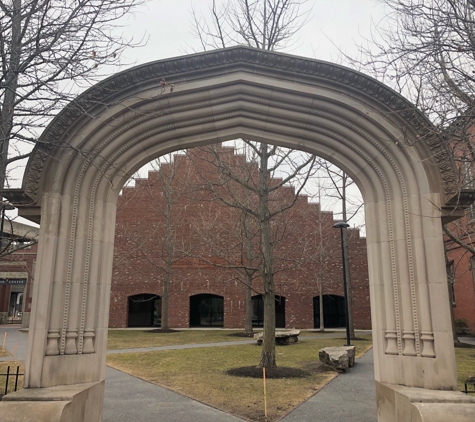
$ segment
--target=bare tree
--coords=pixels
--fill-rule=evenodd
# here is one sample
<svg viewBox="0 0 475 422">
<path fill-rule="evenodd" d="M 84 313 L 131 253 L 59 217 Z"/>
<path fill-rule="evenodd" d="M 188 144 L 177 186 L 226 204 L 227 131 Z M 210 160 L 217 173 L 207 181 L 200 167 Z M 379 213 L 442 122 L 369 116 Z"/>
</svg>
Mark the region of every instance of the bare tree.
<svg viewBox="0 0 475 422">
<path fill-rule="evenodd" d="M 193 12 L 194 28 L 204 50 L 211 48 L 225 48 L 239 43 L 265 50 L 277 50 L 287 47 L 290 41 L 306 22 L 309 12 L 300 9 L 309 2 L 305 0 L 230 0 L 220 9 L 214 0 L 210 9 L 212 18 L 210 22 Z M 284 153 L 278 148 L 262 143 L 255 143 L 250 140 L 244 140 L 257 159 L 259 167 L 259 183 L 253 186 L 240 178 L 227 174 L 234 182 L 258 195 L 258 210 L 253 210 L 240 204 L 242 211 L 258 219 L 261 241 L 262 264 L 260 270 L 264 285 L 264 338 L 260 366 L 267 367 L 275 366 L 275 318 L 274 261 L 270 223 L 274 214 L 269 207 L 270 195 L 274 188 L 269 186 L 269 175 L 291 155 L 290 151 Z M 315 163 L 312 157 L 292 176 L 285 179 L 287 183 L 309 165 Z M 228 206 L 237 206 L 230 202 Z"/>
<path fill-rule="evenodd" d="M 347 223 L 353 219 L 361 211 L 363 204 L 361 198 L 353 198 L 348 193 L 348 189 L 355 185 L 354 181 L 342 170 L 323 160 L 320 162 L 322 169 L 322 176 L 325 181 L 324 186 L 325 196 L 336 199 L 341 205 L 341 219 Z M 351 271 L 349 247 L 349 235 L 348 230 L 343 230 L 343 245 L 345 252 L 345 266 L 347 286 L 347 300 L 350 337 L 355 340 L 354 320 L 353 315 L 353 300 L 351 278 Z"/>
<path fill-rule="evenodd" d="M 258 250 L 258 238 L 259 234 L 254 220 L 245 212 L 238 208 L 232 208 L 219 203 L 219 201 L 215 201 L 209 212 L 200 215 L 200 221 L 196 221 L 194 229 L 196 230 L 202 246 L 201 251 L 208 252 L 198 255 L 194 252 L 194 257 L 206 263 L 216 267 L 229 269 L 234 272 L 236 280 L 243 284 L 245 289 L 245 315 L 244 334 L 251 337 L 254 333 L 253 326 L 253 315 L 252 296 L 253 292 L 260 294 L 253 286 L 253 281 L 259 277 L 260 257 Z M 206 175 L 206 185 L 211 181 L 212 175 Z M 198 167 L 201 161 L 194 158 L 194 162 Z M 190 158 L 194 156 L 196 151 L 190 153 Z M 251 206 L 247 200 L 246 207 Z"/>
<path fill-rule="evenodd" d="M 302 10 L 308 4 L 308 0 L 228 0 L 221 8 L 216 4 L 216 0 L 212 0 L 210 10 L 212 18 L 210 22 L 193 9 L 194 33 L 199 38 L 203 50 L 230 47 L 228 46 L 242 44 L 265 50 L 279 50 L 289 47 L 289 43 L 295 42 L 294 36 L 305 24 L 308 20 L 310 9 Z"/>
<path fill-rule="evenodd" d="M 281 271 L 289 265 L 289 259 L 282 263 L 282 268 L 277 267 L 275 252 L 277 244 L 286 238 L 290 228 L 278 218 L 295 205 L 308 180 L 314 172 L 315 156 L 301 153 L 297 154 L 291 150 L 243 139 L 249 163 L 244 167 L 255 168 L 255 172 L 243 171 L 242 167 L 233 166 L 231 154 L 223 154 L 223 148 L 219 146 L 211 146 L 201 150 L 200 154 L 194 156 L 214 167 L 214 172 L 218 174 L 218 180 L 201 170 L 202 179 L 212 193 L 215 199 L 224 205 L 239 210 L 249 218 L 253 219 L 259 232 L 259 264 L 257 268 L 263 285 L 264 319 L 264 335 L 260 367 L 276 367 L 275 354 L 275 288 L 274 277 L 277 271 Z M 293 182 L 293 189 L 288 188 Z M 281 177 L 276 177 L 276 172 Z"/>
<path fill-rule="evenodd" d="M 37 141 L 42 129 L 54 115 L 76 96 L 78 92 L 102 77 L 101 71 L 107 65 L 119 65 L 122 50 L 137 45 L 131 40 L 125 39 L 114 30 L 120 26 L 119 19 L 132 12 L 135 7 L 146 0 L 2 0 L 0 4 L 0 61 L 2 68 L 0 78 L 0 187 L 4 188 L 7 181 L 7 166 L 29 156 L 30 149 Z"/>
<path fill-rule="evenodd" d="M 317 287 L 319 300 L 319 331 L 324 332 L 325 328 L 324 309 L 324 299 L 325 288 L 327 284 L 326 276 L 328 273 L 326 266 L 328 259 L 334 259 L 334 246 L 326 236 L 329 231 L 332 231 L 333 217 L 333 213 L 325 213 L 321 211 L 322 195 L 322 188 L 318 185 L 318 190 L 313 199 L 317 199 L 317 202 L 310 203 L 301 218 L 305 223 L 302 230 L 298 233 L 299 244 L 303 255 L 302 262 L 307 269 L 314 275 Z"/>
<path fill-rule="evenodd" d="M 186 197 L 188 193 L 188 164 L 183 155 L 175 154 L 168 154 L 150 164 L 154 171 L 149 173 L 149 179 L 136 179 L 137 188 L 145 197 L 145 201 L 153 215 L 153 222 L 147 221 L 150 226 L 148 230 L 149 235 L 144 237 L 127 220 L 116 230 L 131 245 L 125 253 L 119 254 L 116 258 L 116 265 L 121 264 L 139 254 L 150 266 L 146 268 L 144 275 L 148 277 L 154 276 L 162 280 L 161 311 L 161 331 L 169 330 L 169 292 L 173 271 L 173 265 L 191 254 L 195 240 L 192 236 L 183 235 L 189 232 L 183 229 L 187 222 L 183 203 L 186 203 Z M 129 212 L 133 214 L 134 210 L 125 204 L 125 208 L 129 208 Z M 150 273 L 151 266 L 156 274 Z M 133 254 L 128 253 L 133 250 Z"/>
</svg>

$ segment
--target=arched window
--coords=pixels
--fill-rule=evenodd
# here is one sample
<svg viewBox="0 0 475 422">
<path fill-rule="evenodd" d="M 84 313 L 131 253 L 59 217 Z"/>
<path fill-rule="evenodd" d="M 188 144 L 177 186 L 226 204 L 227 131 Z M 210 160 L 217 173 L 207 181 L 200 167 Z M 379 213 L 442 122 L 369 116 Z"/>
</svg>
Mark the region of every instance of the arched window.
<svg viewBox="0 0 475 422">
<path fill-rule="evenodd" d="M 139 294 L 128 297 L 128 327 L 157 327 L 161 326 L 161 297 L 155 294 Z"/>
<path fill-rule="evenodd" d="M 264 319 L 264 306 L 263 299 L 262 295 L 252 296 L 253 311 L 253 315 L 252 320 L 254 327 L 263 327 Z M 285 328 L 285 297 L 276 295 L 274 300 L 276 301 L 275 308 L 276 328 Z"/>
<path fill-rule="evenodd" d="M 222 296 L 210 294 L 199 294 L 190 297 L 190 327 L 205 327 L 209 326 L 218 327 L 223 327 L 224 323 L 224 300 Z"/>
<path fill-rule="evenodd" d="M 337 328 L 346 326 L 345 320 L 344 301 L 344 297 L 335 295 L 323 295 L 324 328 Z M 319 329 L 320 325 L 320 307 L 319 296 L 315 296 L 313 299 L 314 309 L 314 327 Z"/>
</svg>

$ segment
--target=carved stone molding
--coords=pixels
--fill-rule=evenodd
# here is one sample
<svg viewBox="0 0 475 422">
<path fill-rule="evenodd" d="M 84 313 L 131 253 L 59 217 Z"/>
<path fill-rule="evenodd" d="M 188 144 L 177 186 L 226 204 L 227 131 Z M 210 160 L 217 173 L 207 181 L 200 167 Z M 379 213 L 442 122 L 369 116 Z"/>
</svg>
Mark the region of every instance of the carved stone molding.
<svg viewBox="0 0 475 422">
<path fill-rule="evenodd" d="M 435 129 L 425 116 L 403 97 L 376 80 L 359 72 L 331 63 L 284 54 L 254 49 L 249 47 L 234 47 L 148 63 L 117 74 L 97 84 L 85 92 L 61 111 L 43 133 L 30 159 L 24 181 L 23 189 L 32 199 L 37 199 L 39 179 L 48 156 L 53 149 L 67 147 L 62 141 L 64 135 L 72 123 L 86 114 L 95 114 L 91 111 L 99 106 L 111 104 L 119 97 L 120 93 L 142 84 L 154 84 L 158 87 L 162 78 L 180 80 L 199 78 L 211 73 L 218 74 L 229 72 L 232 68 L 246 70 L 271 76 L 276 74 L 283 79 L 287 76 L 293 80 L 297 77 L 303 82 L 311 84 L 322 80 L 344 86 L 350 91 L 355 91 L 377 100 L 385 108 L 405 121 L 422 136 L 420 142 L 425 142 L 434 154 L 444 186 L 446 196 L 454 195 L 458 190 L 452 157 L 447 145 L 441 138 L 427 135 L 433 133 Z"/>
</svg>

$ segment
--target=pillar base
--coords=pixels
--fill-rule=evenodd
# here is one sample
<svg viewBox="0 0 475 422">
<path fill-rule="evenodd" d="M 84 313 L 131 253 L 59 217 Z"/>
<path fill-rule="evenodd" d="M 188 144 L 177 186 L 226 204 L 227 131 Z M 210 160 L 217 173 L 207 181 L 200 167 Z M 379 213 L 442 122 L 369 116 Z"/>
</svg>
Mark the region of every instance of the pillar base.
<svg viewBox="0 0 475 422">
<path fill-rule="evenodd" d="M 473 422 L 475 419 L 475 397 L 471 397 L 460 392 L 433 390 L 395 385 L 376 382 L 376 388 L 378 408 L 378 422 L 445 422 L 449 421 L 466 422 Z"/>
<path fill-rule="evenodd" d="M 0 404 L 0 413 L 2 422 L 102 422 L 105 381 L 91 383 L 45 388 L 28 388 L 4 396 Z"/>
</svg>

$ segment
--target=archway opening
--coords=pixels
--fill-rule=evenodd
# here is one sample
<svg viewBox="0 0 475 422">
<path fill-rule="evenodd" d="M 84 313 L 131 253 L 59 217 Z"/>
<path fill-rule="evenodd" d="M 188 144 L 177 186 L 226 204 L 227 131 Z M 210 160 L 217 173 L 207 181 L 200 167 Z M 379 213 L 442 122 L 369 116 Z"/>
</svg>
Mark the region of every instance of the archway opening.
<svg viewBox="0 0 475 422">
<path fill-rule="evenodd" d="M 224 299 L 222 296 L 211 294 L 199 294 L 190 297 L 190 327 L 224 327 Z"/>
<path fill-rule="evenodd" d="M 263 327 L 264 321 L 264 306 L 263 299 L 262 295 L 257 295 L 252 297 L 252 302 L 253 312 L 252 323 L 253 327 Z M 285 297 L 277 295 L 275 297 L 275 314 L 276 328 L 285 328 Z"/>
<path fill-rule="evenodd" d="M 344 296 L 332 295 L 323 295 L 323 316 L 325 328 L 337 328 L 346 327 L 345 319 L 344 300 Z M 320 305 L 319 296 L 315 296 L 313 299 L 314 319 L 314 328 L 320 328 Z"/>
<path fill-rule="evenodd" d="M 154 294 L 139 294 L 128 297 L 128 327 L 161 327 L 161 304 L 162 300 L 161 297 Z"/>
</svg>

